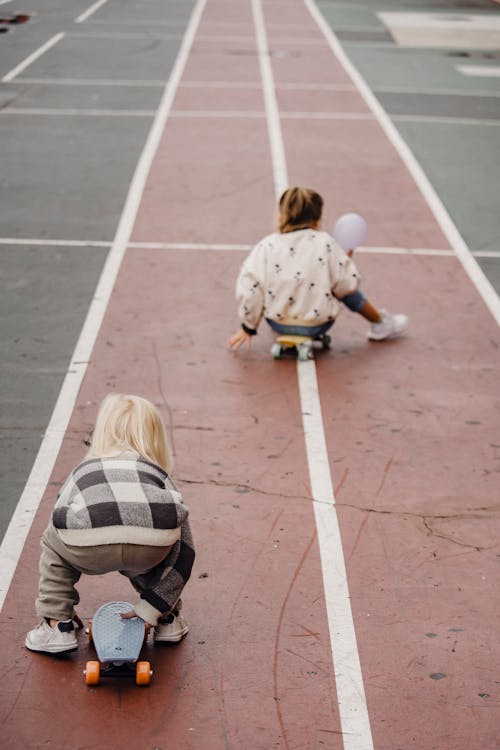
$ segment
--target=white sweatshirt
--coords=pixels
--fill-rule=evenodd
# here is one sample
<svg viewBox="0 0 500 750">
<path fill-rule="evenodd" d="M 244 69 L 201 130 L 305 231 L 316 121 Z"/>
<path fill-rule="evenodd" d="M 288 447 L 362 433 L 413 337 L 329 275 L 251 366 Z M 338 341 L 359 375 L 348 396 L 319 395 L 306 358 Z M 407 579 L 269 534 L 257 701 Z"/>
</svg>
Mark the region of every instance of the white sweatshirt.
<svg viewBox="0 0 500 750">
<path fill-rule="evenodd" d="M 236 287 L 239 320 L 249 329 L 256 330 L 263 315 L 271 320 L 287 325 L 315 326 L 336 319 L 341 306 L 337 300 L 358 290 L 361 277 L 352 259 L 342 250 L 328 233 L 308 228 L 286 233 L 274 233 L 267 236 L 256 245 L 245 260 L 239 274 Z"/>
</svg>

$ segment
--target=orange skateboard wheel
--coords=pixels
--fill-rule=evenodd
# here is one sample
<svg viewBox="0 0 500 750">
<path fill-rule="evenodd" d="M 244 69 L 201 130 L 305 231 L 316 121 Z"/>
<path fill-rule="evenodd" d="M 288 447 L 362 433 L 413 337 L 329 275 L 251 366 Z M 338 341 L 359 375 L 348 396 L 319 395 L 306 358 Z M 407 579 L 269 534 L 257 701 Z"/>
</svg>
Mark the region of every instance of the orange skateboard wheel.
<svg viewBox="0 0 500 750">
<path fill-rule="evenodd" d="M 136 664 L 136 685 L 149 685 L 151 681 L 151 677 L 152 673 L 149 661 L 138 661 Z"/>
<path fill-rule="evenodd" d="M 88 661 L 86 665 L 85 673 L 85 681 L 87 685 L 95 685 L 99 684 L 100 680 L 100 662 L 96 661 Z"/>
</svg>

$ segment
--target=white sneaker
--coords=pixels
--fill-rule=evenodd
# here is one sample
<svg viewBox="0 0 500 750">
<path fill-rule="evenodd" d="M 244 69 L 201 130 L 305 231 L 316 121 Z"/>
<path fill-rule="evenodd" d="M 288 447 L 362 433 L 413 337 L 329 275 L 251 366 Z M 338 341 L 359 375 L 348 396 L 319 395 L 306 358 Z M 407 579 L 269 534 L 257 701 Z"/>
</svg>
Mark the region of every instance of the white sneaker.
<svg viewBox="0 0 500 750">
<path fill-rule="evenodd" d="M 371 327 L 367 335 L 368 339 L 373 340 L 382 340 L 395 337 L 408 329 L 408 317 L 403 314 L 391 314 L 385 310 L 381 310 L 381 321 L 377 323 L 372 323 Z"/>
<path fill-rule="evenodd" d="M 53 629 L 45 619 L 36 627 L 27 633 L 25 645 L 29 650 L 54 654 L 67 652 L 77 650 L 78 644 L 72 620 L 59 621 Z"/>
<path fill-rule="evenodd" d="M 175 611 L 166 619 L 170 621 L 159 621 L 154 631 L 154 642 L 179 642 L 188 632 L 189 628 L 181 612 Z"/>
</svg>

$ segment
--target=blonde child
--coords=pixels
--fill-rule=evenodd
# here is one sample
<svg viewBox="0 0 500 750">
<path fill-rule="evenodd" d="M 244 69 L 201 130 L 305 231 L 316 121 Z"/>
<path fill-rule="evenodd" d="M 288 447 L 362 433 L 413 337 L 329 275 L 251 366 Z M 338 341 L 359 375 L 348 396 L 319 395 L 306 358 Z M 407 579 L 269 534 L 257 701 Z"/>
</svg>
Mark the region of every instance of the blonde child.
<svg viewBox="0 0 500 750">
<path fill-rule="evenodd" d="M 393 337 L 403 332 L 408 327 L 408 317 L 402 314 L 392 315 L 386 311 L 375 308 L 360 291 L 360 276 L 352 259 L 352 249 L 346 254 L 328 233 L 320 230 L 323 202 L 322 196 L 312 190 L 294 186 L 284 192 L 279 203 L 279 230 L 267 236 L 256 245 L 244 262 L 237 281 L 236 292 L 241 327 L 228 341 L 229 347 L 236 350 L 245 344 L 248 349 L 263 316 L 274 331 L 281 333 L 307 335 L 319 338 L 332 326 L 341 308 L 340 301 L 372 323 L 367 335 L 370 340 L 381 340 Z"/>
<path fill-rule="evenodd" d="M 180 595 L 190 576 L 195 554 L 188 518 L 188 510 L 169 473 L 172 467 L 164 425 L 156 408 L 148 401 L 137 396 L 114 394 L 107 396 L 100 406 L 90 448 L 85 460 L 73 470 L 61 489 L 49 524 L 41 539 L 40 579 L 36 610 L 43 621 L 27 634 L 25 645 L 29 650 L 60 654 L 78 647 L 73 620 L 77 617 L 73 609 L 80 599 L 75 586 L 82 574 L 97 575 L 117 570 L 129 579 L 140 596 L 132 610 L 122 616 L 126 618 L 138 616 L 154 629 L 154 640 L 160 642 L 177 642 L 189 631 L 180 609 Z"/>
</svg>

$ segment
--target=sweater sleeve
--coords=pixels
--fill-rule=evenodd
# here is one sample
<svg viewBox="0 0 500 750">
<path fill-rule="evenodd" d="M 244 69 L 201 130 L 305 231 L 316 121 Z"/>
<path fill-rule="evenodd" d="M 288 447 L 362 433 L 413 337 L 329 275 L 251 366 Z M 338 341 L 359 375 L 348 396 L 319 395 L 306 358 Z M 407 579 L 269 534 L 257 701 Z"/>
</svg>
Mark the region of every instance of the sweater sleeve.
<svg viewBox="0 0 500 750">
<path fill-rule="evenodd" d="M 360 285 L 361 280 L 361 276 L 354 262 L 332 238 L 328 238 L 331 250 L 329 254 L 329 265 L 331 285 L 331 291 L 338 300 L 344 297 L 357 291 Z"/>
<path fill-rule="evenodd" d="M 250 332 L 256 332 L 264 311 L 266 267 L 264 247 L 263 243 L 259 243 L 247 257 L 243 264 L 238 277 L 236 287 L 236 297 L 238 304 L 238 316 L 242 325 Z"/>
<path fill-rule="evenodd" d="M 156 625 L 160 616 L 168 614 L 173 610 L 190 576 L 195 556 L 194 544 L 188 520 L 187 519 L 182 523 L 180 540 L 172 546 L 163 561 L 152 570 L 145 574 L 133 578 L 132 582 L 135 588 L 141 592 L 139 601 L 134 608 L 138 616 L 151 624 Z"/>
</svg>

